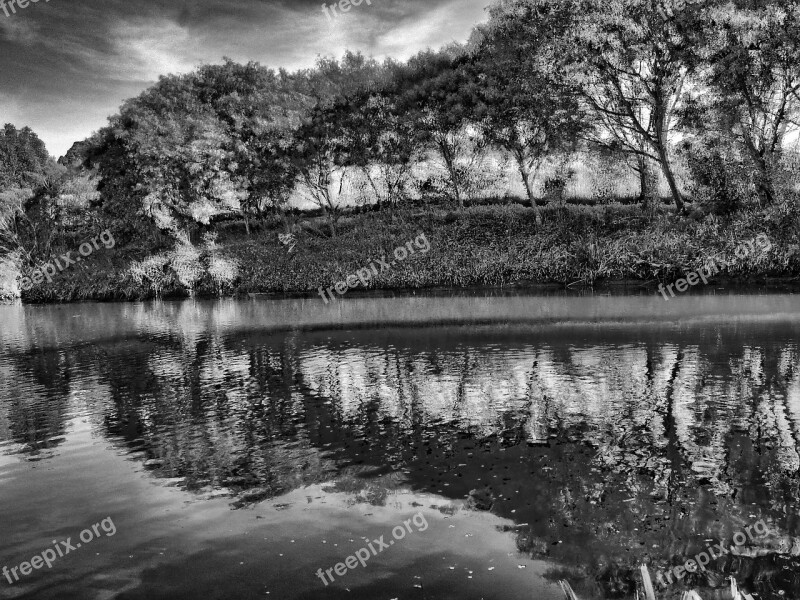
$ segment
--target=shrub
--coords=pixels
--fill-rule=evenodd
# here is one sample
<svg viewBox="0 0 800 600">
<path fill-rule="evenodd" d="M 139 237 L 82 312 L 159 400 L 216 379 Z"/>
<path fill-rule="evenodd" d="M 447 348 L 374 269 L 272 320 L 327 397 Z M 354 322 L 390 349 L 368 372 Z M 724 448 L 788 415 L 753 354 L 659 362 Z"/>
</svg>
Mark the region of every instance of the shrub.
<svg viewBox="0 0 800 600">
<path fill-rule="evenodd" d="M 21 277 L 21 258 L 20 253 L 16 252 L 2 257 L 0 257 L 0 301 L 7 301 L 16 299 L 20 297 L 20 292 L 19 281 Z"/>
<path fill-rule="evenodd" d="M 164 287 L 171 280 L 171 274 L 167 269 L 170 259 L 169 253 L 161 253 L 147 258 L 142 261 L 137 261 L 132 263 L 129 268 L 129 273 L 131 277 L 138 285 L 142 285 L 146 282 L 152 290 L 155 295 L 159 296 Z"/>
<path fill-rule="evenodd" d="M 200 251 L 188 242 L 178 243 L 176 248 L 171 254 L 170 266 L 175 273 L 180 284 L 192 294 L 198 281 L 202 278 L 204 271 L 203 265 L 200 260 L 201 256 Z"/>
<path fill-rule="evenodd" d="M 719 216 L 728 216 L 742 209 L 749 201 L 752 196 L 752 175 L 749 171 L 743 158 L 732 141 L 721 139 L 704 139 L 696 142 L 684 144 L 684 151 L 694 187 L 693 192 L 697 203 L 706 211 Z"/>
</svg>

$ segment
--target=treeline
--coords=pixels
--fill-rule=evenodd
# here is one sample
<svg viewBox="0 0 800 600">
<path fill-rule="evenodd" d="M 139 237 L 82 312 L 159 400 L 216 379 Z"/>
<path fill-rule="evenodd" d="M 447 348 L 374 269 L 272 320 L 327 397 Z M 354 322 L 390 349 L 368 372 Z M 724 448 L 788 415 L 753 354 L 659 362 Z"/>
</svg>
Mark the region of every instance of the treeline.
<svg viewBox="0 0 800 600">
<path fill-rule="evenodd" d="M 74 146 L 55 168 L 43 157 L 27 177 L 25 167 L 2 165 L 3 199 L 3 251 L 10 252 L 16 243 L 29 256 L 47 251 L 55 237 L 84 226 L 110 227 L 119 238 L 157 247 L 167 239 L 194 239 L 221 218 L 241 218 L 249 234 L 253 222 L 283 210 L 291 197 L 303 196 L 325 214 L 325 235 L 337 236 L 345 188 L 358 190 L 360 198 L 379 209 L 396 207 L 411 200 L 444 200 L 457 207 L 485 195 L 500 160 L 512 164 L 539 225 L 542 221 L 538 189 L 543 187 L 549 200 L 562 200 L 577 155 L 636 174 L 642 205 L 648 211 L 660 204 L 659 183 L 664 182 L 676 212 L 687 213 L 687 199 L 703 211 L 727 216 L 743 208 L 797 204 L 797 133 L 800 115 L 800 10 L 796 2 L 748 0 L 498 0 L 489 10 L 489 22 L 475 28 L 468 42 L 422 52 L 404 62 L 388 59 L 384 63 L 350 52 L 340 60 L 321 58 L 314 68 L 292 72 L 230 61 L 204 66 L 189 74 L 162 77 L 156 85 L 125 103 L 104 129 Z M 36 147 L 32 132 L 21 130 L 20 143 Z M 614 191 L 599 189 L 598 199 L 613 200 Z"/>
<path fill-rule="evenodd" d="M 503 0 L 491 7 L 489 24 L 476 28 L 468 44 L 423 52 L 404 63 L 388 60 L 381 64 L 357 54 L 347 54 L 341 61 L 322 59 L 314 69 L 292 73 L 271 70 L 255 64 L 206 66 L 189 75 L 167 77 L 139 97 L 126 103 L 117 117 L 91 141 L 90 164 L 99 170 L 103 200 L 126 212 L 145 213 L 163 227 L 183 228 L 192 222 L 208 222 L 214 215 L 237 212 L 249 220 L 283 204 L 297 188 L 327 213 L 334 236 L 343 178 L 358 178 L 378 205 L 394 205 L 420 192 L 443 196 L 460 206 L 480 189 L 489 167 L 484 157 L 491 148 L 513 161 L 533 209 L 538 210 L 533 183 L 546 160 L 564 165 L 576 150 L 604 153 L 612 160 L 626 161 L 640 177 L 643 201 L 656 200 L 658 175 L 667 182 L 675 209 L 684 210 L 684 198 L 676 177 L 676 163 L 685 163 L 698 190 L 687 190 L 710 200 L 718 212 L 731 211 L 753 199 L 771 205 L 787 187 L 786 145 L 800 115 L 800 11 L 796 3 L 645 0 Z M 414 167 L 431 159 L 443 168 L 422 182 L 414 179 Z M 547 183 L 549 187 L 564 187 L 566 174 Z"/>
</svg>

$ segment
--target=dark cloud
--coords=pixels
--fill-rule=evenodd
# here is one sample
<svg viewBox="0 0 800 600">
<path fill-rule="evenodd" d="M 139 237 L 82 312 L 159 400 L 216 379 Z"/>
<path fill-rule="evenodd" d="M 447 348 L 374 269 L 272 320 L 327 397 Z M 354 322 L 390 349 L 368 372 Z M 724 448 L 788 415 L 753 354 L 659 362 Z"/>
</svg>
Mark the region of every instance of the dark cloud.
<svg viewBox="0 0 800 600">
<path fill-rule="evenodd" d="M 373 0 L 332 19 L 325 16 L 321 0 L 41 0 L 7 17 L 0 7 L 0 121 L 31 126 L 43 138 L 52 154 L 60 155 L 74 142 L 102 126 L 123 100 L 137 94 L 163 74 L 186 72 L 205 62 L 219 62 L 224 55 L 240 61 L 256 60 L 268 66 L 294 69 L 312 65 L 318 55 L 340 56 L 347 47 L 380 58 L 391 56 L 405 58 L 421 49 L 467 38 L 472 26 L 485 18 L 484 8 L 491 0 Z"/>
</svg>

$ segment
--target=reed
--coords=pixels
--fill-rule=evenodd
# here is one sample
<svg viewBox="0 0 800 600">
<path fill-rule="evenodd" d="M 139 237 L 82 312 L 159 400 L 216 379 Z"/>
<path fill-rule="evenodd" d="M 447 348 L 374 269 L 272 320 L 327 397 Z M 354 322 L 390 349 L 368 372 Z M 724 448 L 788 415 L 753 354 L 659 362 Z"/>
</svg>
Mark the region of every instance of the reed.
<svg viewBox="0 0 800 600">
<path fill-rule="evenodd" d="M 640 568 L 642 580 L 642 593 L 637 588 L 634 598 L 637 600 L 658 600 L 647 565 L 641 565 Z M 753 596 L 740 590 L 735 578 L 731 577 L 730 582 L 731 600 L 754 600 Z M 559 584 L 566 599 L 567 600 L 581 600 L 566 580 L 559 580 Z M 682 593 L 681 600 L 702 600 L 702 598 L 696 590 L 689 590 Z"/>
</svg>

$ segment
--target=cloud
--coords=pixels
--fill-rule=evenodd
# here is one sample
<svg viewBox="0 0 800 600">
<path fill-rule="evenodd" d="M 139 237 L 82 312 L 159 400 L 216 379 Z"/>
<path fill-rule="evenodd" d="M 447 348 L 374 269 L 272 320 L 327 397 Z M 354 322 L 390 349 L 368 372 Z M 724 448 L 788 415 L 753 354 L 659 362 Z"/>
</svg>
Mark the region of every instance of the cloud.
<svg viewBox="0 0 800 600">
<path fill-rule="evenodd" d="M 397 23 L 390 23 L 390 28 L 376 40 L 376 44 L 388 55 L 407 58 L 415 52 L 428 47 L 437 47 L 453 41 L 464 41 L 473 26 L 484 19 L 487 0 L 456 0 L 449 3 L 433 7 L 425 14 L 410 13 Z"/>
<path fill-rule="evenodd" d="M 324 15 L 321 0 L 52 0 L 31 5 L 6 18 L 0 10 L 0 83 L 3 120 L 30 127 L 40 135 L 53 155 L 63 154 L 73 142 L 84 138 L 106 123 L 107 117 L 115 113 L 123 100 L 136 95 L 156 81 L 159 75 L 188 72 L 204 63 L 219 63 L 224 55 L 240 62 L 254 60 L 271 67 L 300 68 L 312 66 L 318 56 L 341 56 L 346 49 L 359 50 L 380 59 L 390 56 L 402 59 L 428 47 L 435 47 L 457 40 L 466 40 L 473 25 L 482 20 L 487 0 L 370 0 L 331 20 Z"/>
</svg>

